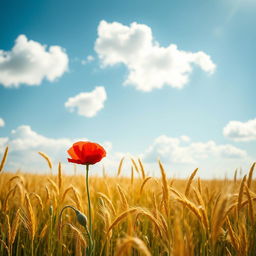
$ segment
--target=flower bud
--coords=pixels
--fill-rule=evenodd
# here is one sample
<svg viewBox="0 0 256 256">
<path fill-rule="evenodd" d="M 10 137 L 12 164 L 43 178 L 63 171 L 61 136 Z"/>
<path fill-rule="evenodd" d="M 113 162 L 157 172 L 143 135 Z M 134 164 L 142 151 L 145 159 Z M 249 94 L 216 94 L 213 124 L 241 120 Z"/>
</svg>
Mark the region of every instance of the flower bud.
<svg viewBox="0 0 256 256">
<path fill-rule="evenodd" d="M 68 205 L 63 208 L 62 209 L 60 213 L 59 220 L 61 223 L 61 217 L 63 213 L 63 212 L 66 208 L 70 208 L 74 211 L 75 211 L 77 219 L 77 221 L 78 221 L 80 225 L 85 226 L 83 227 L 87 228 L 87 217 L 81 212 L 74 207 L 72 206 Z"/>
<path fill-rule="evenodd" d="M 85 227 L 87 226 L 87 217 L 81 212 L 77 210 L 76 209 L 77 222 L 78 220 L 79 224 Z"/>
</svg>

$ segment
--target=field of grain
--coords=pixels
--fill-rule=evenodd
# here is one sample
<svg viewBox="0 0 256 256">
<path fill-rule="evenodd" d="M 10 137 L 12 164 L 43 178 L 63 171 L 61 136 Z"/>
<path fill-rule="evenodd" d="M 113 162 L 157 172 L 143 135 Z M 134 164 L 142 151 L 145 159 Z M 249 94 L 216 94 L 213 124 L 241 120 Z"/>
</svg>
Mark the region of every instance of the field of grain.
<svg viewBox="0 0 256 256">
<path fill-rule="evenodd" d="M 159 162 L 159 179 L 146 176 L 142 163 L 136 160 L 132 160 L 131 178 L 122 177 L 121 165 L 115 177 L 95 177 L 90 173 L 90 186 L 92 210 L 92 221 L 93 229 L 92 238 L 94 245 L 93 255 L 169 255 L 180 256 L 201 255 L 205 256 L 232 255 L 256 255 L 256 206 L 256 182 L 252 179 L 255 163 L 243 179 L 237 179 L 235 171 L 233 180 L 200 180 L 196 169 L 187 180 L 167 179 L 163 165 Z M 0 255 L 87 255 L 89 242 L 83 221 L 78 215 L 83 212 L 88 217 L 87 197 L 84 176 L 64 176 L 59 164 L 58 176 L 20 173 L 13 174 L 5 172 L 3 159 L 0 169 Z M 73 206 L 66 208 L 62 211 L 65 206 Z"/>
</svg>

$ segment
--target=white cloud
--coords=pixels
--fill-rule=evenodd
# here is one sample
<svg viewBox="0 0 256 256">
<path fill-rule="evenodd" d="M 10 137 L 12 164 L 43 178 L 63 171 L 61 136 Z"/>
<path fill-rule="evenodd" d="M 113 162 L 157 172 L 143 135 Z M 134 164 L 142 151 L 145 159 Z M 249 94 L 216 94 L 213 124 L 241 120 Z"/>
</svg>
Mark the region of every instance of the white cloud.
<svg viewBox="0 0 256 256">
<path fill-rule="evenodd" d="M 168 176 L 187 177 L 195 167 L 199 167 L 200 170 L 199 175 L 203 178 L 224 177 L 225 174 L 232 178 L 235 169 L 241 166 L 247 171 L 252 162 L 245 151 L 230 145 L 219 145 L 212 141 L 204 142 L 186 142 L 180 138 L 173 138 L 162 135 L 155 139 L 151 146 L 140 155 L 133 158 L 141 157 L 148 175 L 159 176 L 160 172 L 156 160 L 159 158 L 164 163 Z M 0 154 L 3 154 L 5 147 L 9 144 L 9 153 L 5 170 L 8 171 L 15 171 L 19 169 L 23 171 L 30 172 L 49 173 L 48 168 L 44 159 L 38 155 L 37 151 L 42 151 L 51 157 L 54 166 L 53 171 L 57 173 L 57 164 L 61 160 L 65 173 L 73 174 L 73 164 L 67 162 L 67 149 L 71 147 L 74 142 L 82 140 L 87 142 L 87 138 L 79 138 L 75 139 L 67 138 L 50 138 L 42 135 L 32 130 L 30 126 L 22 125 L 12 131 L 8 137 L 0 137 Z M 116 175 L 119 163 L 122 157 L 126 157 L 124 162 L 122 174 L 129 177 L 132 164 L 130 160 L 131 154 L 114 151 L 111 142 L 106 141 L 104 142 L 98 142 L 107 150 L 107 157 L 103 159 L 100 163 L 90 167 L 92 175 L 102 175 L 102 167 L 104 164 L 107 175 Z M 84 166 L 77 165 L 78 173 L 84 173 Z"/>
<path fill-rule="evenodd" d="M 50 46 L 48 50 L 45 46 L 37 42 L 32 40 L 28 40 L 25 35 L 19 35 L 16 40 L 14 46 L 11 51 L 6 51 L 0 50 L 0 84 L 6 87 L 17 87 L 23 83 L 29 85 L 40 85 L 43 79 L 46 79 L 52 82 L 57 78 L 62 76 L 64 72 L 66 72 L 68 68 L 68 57 L 64 50 L 59 46 Z"/>
<path fill-rule="evenodd" d="M 0 137 L 0 154 L 3 154 L 6 146 L 9 145 L 9 151 L 5 171 L 12 171 L 20 170 L 25 172 L 42 173 L 50 173 L 46 162 L 38 153 L 39 150 L 45 153 L 51 158 L 53 165 L 53 172 L 56 173 L 59 160 L 62 164 L 64 172 L 68 174 L 73 174 L 73 164 L 67 162 L 68 155 L 67 151 L 75 141 L 88 141 L 88 138 L 78 138 L 74 139 L 68 138 L 50 138 L 42 135 L 32 130 L 30 126 L 26 125 L 22 125 L 11 131 L 9 137 Z M 99 163 L 90 167 L 90 172 L 94 175 L 102 175 L 102 166 L 104 165 L 108 174 L 115 175 L 117 171 L 118 163 L 123 156 L 128 154 L 112 151 L 112 143 L 108 141 L 104 141 L 100 143 L 105 149 L 108 155 Z M 77 165 L 77 169 L 79 173 L 84 174 L 85 168 L 81 165 Z"/>
<path fill-rule="evenodd" d="M 232 140 L 237 141 L 249 141 L 256 140 L 256 119 L 253 119 L 246 122 L 235 121 L 231 121 L 224 127 L 223 131 L 223 135 Z"/>
<path fill-rule="evenodd" d="M 39 150 L 47 154 L 51 159 L 53 163 L 53 170 L 56 174 L 58 162 L 61 161 L 65 173 L 73 174 L 73 164 L 67 162 L 68 155 L 67 150 L 71 147 L 74 142 L 81 141 L 88 141 L 88 138 L 78 138 L 74 139 L 68 138 L 50 138 L 42 135 L 32 130 L 30 126 L 26 125 L 22 125 L 11 131 L 9 137 L 0 137 L 0 154 L 3 154 L 4 150 L 7 145 L 9 146 L 9 152 L 5 171 L 15 171 L 19 169 L 25 172 L 42 173 L 49 173 L 48 167 L 46 162 L 38 153 Z M 107 159 L 104 158 L 100 163 L 90 167 L 93 174 L 101 174 L 103 163 L 106 167 L 106 169 L 111 170 L 110 168 L 114 167 L 116 162 L 121 159 L 122 154 L 118 153 L 109 153 L 112 149 L 112 143 L 108 141 L 100 143 L 107 152 Z M 77 165 L 77 169 L 83 174 L 84 172 L 84 166 Z"/>
<path fill-rule="evenodd" d="M 194 142 L 184 141 L 184 139 L 174 138 L 163 135 L 157 137 L 153 143 L 146 151 L 143 158 L 147 161 L 154 162 L 158 157 L 166 162 L 186 164 L 189 163 L 199 163 L 201 159 L 205 159 L 210 157 L 229 158 L 243 158 L 247 156 L 246 151 L 242 150 L 231 145 L 217 145 L 214 141 L 200 142 Z"/>
<path fill-rule="evenodd" d="M 124 83 L 126 85 L 132 85 L 136 87 L 136 89 L 143 91 L 150 91 L 157 88 L 162 88 L 165 84 L 175 88 L 183 88 L 188 81 L 193 68 L 193 64 L 197 65 L 203 70 L 211 74 L 215 71 L 216 66 L 212 61 L 210 56 L 201 51 L 193 53 L 179 50 L 175 44 L 171 44 L 167 47 L 161 47 L 158 42 L 155 41 L 152 34 L 151 28 L 146 25 L 134 22 L 129 27 L 117 22 L 109 23 L 105 21 L 101 21 L 98 27 L 98 37 L 95 43 L 95 50 L 99 56 L 103 66 L 111 66 L 120 63 L 125 64 L 129 71 L 128 76 Z"/>
<path fill-rule="evenodd" d="M 104 108 L 104 103 L 107 98 L 107 95 L 104 87 L 100 86 L 98 86 L 91 92 L 87 92 L 81 93 L 73 97 L 70 97 L 65 104 L 65 106 L 69 111 L 74 112 L 72 111 L 77 111 L 78 114 L 87 117 L 91 117 L 95 116 L 98 112 L 99 111 Z"/>
<path fill-rule="evenodd" d="M 1 117 L 0 120 L 0 127 L 4 127 L 5 125 L 5 123 L 3 119 Z"/>
<path fill-rule="evenodd" d="M 226 175 L 231 178 L 236 168 L 243 167 L 247 171 L 250 165 L 254 161 L 248 155 L 246 151 L 228 144 L 218 144 L 212 140 L 204 142 L 197 142 L 185 141 L 181 138 L 174 138 L 162 135 L 155 139 L 153 143 L 149 146 L 141 156 L 143 160 L 146 164 L 147 168 L 153 170 L 157 168 L 156 164 L 156 160 L 159 159 L 163 162 L 166 167 L 168 175 L 183 178 L 188 176 L 194 168 L 199 168 L 200 172 L 200 177 L 209 179 L 210 178 L 222 178 Z"/>
<path fill-rule="evenodd" d="M 67 154 L 66 151 L 71 145 L 75 141 L 67 138 L 58 139 L 48 138 L 33 131 L 30 126 L 25 125 L 21 125 L 14 130 L 12 130 L 10 136 L 5 138 L 0 138 L 0 148 L 3 150 L 8 144 L 9 148 L 8 165 L 8 169 L 15 170 L 20 168 L 24 171 L 30 171 L 37 172 L 35 171 L 46 169 L 46 165 L 44 160 L 39 156 L 37 152 L 40 151 L 44 152 L 51 157 L 56 164 L 59 161 L 67 162 L 66 161 Z"/>
</svg>

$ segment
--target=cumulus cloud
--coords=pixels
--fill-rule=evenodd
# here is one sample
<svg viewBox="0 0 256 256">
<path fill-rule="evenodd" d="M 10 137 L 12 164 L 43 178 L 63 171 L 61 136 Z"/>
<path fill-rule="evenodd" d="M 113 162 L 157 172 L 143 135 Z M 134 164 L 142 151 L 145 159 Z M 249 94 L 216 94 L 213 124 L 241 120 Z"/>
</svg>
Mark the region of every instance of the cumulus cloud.
<svg viewBox="0 0 256 256">
<path fill-rule="evenodd" d="M 125 85 L 132 85 L 136 87 L 136 89 L 143 91 L 150 91 L 157 88 L 161 88 L 166 85 L 176 88 L 183 88 L 185 84 L 189 81 L 189 76 L 192 71 L 194 64 L 200 67 L 202 70 L 211 74 L 215 71 L 216 65 L 212 62 L 211 57 L 202 51 L 196 52 L 195 53 L 179 50 L 175 44 L 170 44 L 169 46 L 165 47 L 160 46 L 158 42 L 154 40 L 150 26 L 134 22 L 129 27 L 117 22 L 109 23 L 105 21 L 101 21 L 98 27 L 98 37 L 95 43 L 95 50 L 99 56 L 103 66 L 111 66 L 120 63 L 125 64 L 129 71 L 128 78 L 124 81 Z"/>
<path fill-rule="evenodd" d="M 73 141 L 67 138 L 57 139 L 49 138 L 39 134 L 32 130 L 30 126 L 22 125 L 11 131 L 9 137 L 3 138 L 0 141 L 0 146 L 2 150 L 8 145 L 9 149 L 8 166 L 10 170 L 21 169 L 25 171 L 37 171 L 43 168 L 45 169 L 45 163 L 41 158 L 37 156 L 37 152 L 40 151 L 44 152 L 57 161 L 65 161 L 65 154 L 67 149 L 72 145 Z"/>
<path fill-rule="evenodd" d="M 143 161 L 145 170 L 150 176 L 159 176 L 160 172 L 156 160 L 159 159 L 164 163 L 168 176 L 187 177 L 195 167 L 199 167 L 200 171 L 200 177 L 204 178 L 223 177 L 226 173 L 228 177 L 232 177 L 235 169 L 241 166 L 245 167 L 246 172 L 252 162 L 245 151 L 230 145 L 219 145 L 212 141 L 204 142 L 196 142 L 186 141 L 180 137 L 176 138 L 169 137 L 162 135 L 155 139 L 154 141 L 141 155 L 133 156 L 136 162 L 139 156 Z M 22 125 L 11 131 L 9 137 L 0 137 L 0 154 L 3 154 L 5 147 L 9 145 L 9 153 L 5 170 L 8 171 L 15 171 L 19 169 L 27 172 L 48 173 L 48 168 L 44 159 L 38 155 L 37 151 L 42 151 L 51 157 L 54 166 L 53 171 L 57 173 L 57 165 L 59 161 L 62 161 L 64 173 L 73 174 L 73 165 L 67 162 L 68 155 L 66 151 L 75 141 L 86 141 L 89 139 L 83 138 L 78 138 L 74 139 L 68 138 L 50 138 L 36 132 L 28 125 Z M 122 175 L 130 176 L 132 163 L 130 162 L 131 154 L 127 152 L 118 152 L 113 150 L 113 146 L 111 142 L 107 141 L 99 142 L 107 151 L 107 157 L 97 164 L 90 167 L 93 175 L 101 175 L 104 164 L 107 175 L 116 176 L 119 162 L 124 155 L 125 159 L 122 170 Z M 82 174 L 84 170 L 83 166 L 77 166 L 78 172 Z"/>
<path fill-rule="evenodd" d="M 237 141 L 251 141 L 256 140 L 256 119 L 253 119 L 246 122 L 235 121 L 231 121 L 224 127 L 223 131 L 223 135 L 232 140 Z"/>
<path fill-rule="evenodd" d="M 59 46 L 51 46 L 48 48 L 44 45 L 32 40 L 28 40 L 25 35 L 19 35 L 16 40 L 14 46 L 11 51 L 6 51 L 0 50 L 0 84 L 6 87 L 17 87 L 21 84 L 34 85 L 40 85 L 43 79 L 46 79 L 52 82 L 57 78 L 62 76 L 64 72 L 68 71 L 68 57 L 64 50 Z"/>
<path fill-rule="evenodd" d="M 104 103 L 107 98 L 107 95 L 104 87 L 100 86 L 99 86 L 92 90 L 94 91 L 81 93 L 73 97 L 70 97 L 65 104 L 65 106 L 68 110 L 72 112 L 77 111 L 78 114 L 87 117 L 91 117 L 95 116 L 98 112 L 99 111 L 104 108 Z"/>
<path fill-rule="evenodd" d="M 60 161 L 65 164 L 63 165 L 69 172 L 69 173 L 73 171 L 73 165 L 67 162 L 67 156 L 68 158 L 67 150 L 71 147 L 74 142 L 79 141 L 87 141 L 87 138 L 77 138 L 73 139 L 69 138 L 50 138 L 42 135 L 34 131 L 30 126 L 26 125 L 22 125 L 11 131 L 9 137 L 0 137 L 0 153 L 2 154 L 4 150 L 7 145 L 9 146 L 9 152 L 6 170 L 14 171 L 20 169 L 24 171 L 35 172 L 40 172 L 40 173 L 48 171 L 47 166 L 44 159 L 43 159 L 38 155 L 38 151 L 41 151 L 47 154 L 51 158 L 56 172 L 58 162 Z M 111 150 L 112 144 L 109 142 L 103 142 L 102 144 L 107 151 L 107 152 Z"/>
<path fill-rule="evenodd" d="M 243 158 L 247 156 L 247 152 L 231 145 L 217 145 L 214 141 L 200 142 L 193 142 L 185 141 L 184 138 L 174 138 L 162 135 L 157 137 L 153 143 L 146 151 L 143 156 L 146 161 L 153 162 L 158 158 L 159 158 L 166 162 L 176 163 L 183 164 L 191 164 L 198 163 L 200 160 L 212 157 L 223 158 Z"/>
<path fill-rule="evenodd" d="M 222 178 L 227 177 L 232 178 L 236 168 L 243 168 L 242 174 L 243 173 L 247 172 L 254 159 L 249 156 L 246 151 L 229 144 L 218 144 L 211 140 L 204 142 L 193 142 L 191 139 L 187 140 L 182 137 L 175 138 L 162 135 L 155 139 L 151 145 L 147 148 L 141 156 L 148 170 L 157 170 L 153 173 L 159 173 L 158 168 L 156 164 L 156 160 L 159 159 L 164 163 L 168 176 L 175 176 L 181 178 L 188 177 L 195 168 L 199 168 L 199 174 L 201 178 Z"/>
<path fill-rule="evenodd" d="M 68 158 L 67 150 L 71 147 L 74 142 L 81 141 L 88 141 L 88 138 L 77 138 L 73 139 L 69 138 L 50 138 L 40 134 L 35 131 L 28 125 L 22 125 L 11 131 L 9 137 L 0 137 L 0 154 L 3 154 L 6 146 L 9 145 L 9 152 L 5 171 L 12 171 L 21 170 L 25 172 L 42 173 L 49 173 L 46 161 L 37 153 L 40 151 L 46 153 L 51 159 L 53 163 L 53 170 L 56 174 L 59 160 L 62 164 L 64 172 L 68 174 L 73 174 L 73 164 L 67 162 L 67 156 Z M 128 169 L 130 170 L 129 154 L 127 153 L 117 152 L 113 151 L 111 141 L 98 142 L 105 148 L 108 156 L 99 163 L 90 167 L 90 169 L 94 175 L 101 175 L 103 166 L 104 165 L 107 175 L 116 175 L 119 162 L 124 155 L 128 158 L 124 161 L 124 169 L 123 174 L 128 175 Z M 77 165 L 77 171 L 84 175 L 84 166 Z"/>
<path fill-rule="evenodd" d="M 4 127 L 5 125 L 5 123 L 3 119 L 1 117 L 0 120 L 0 127 Z"/>
</svg>

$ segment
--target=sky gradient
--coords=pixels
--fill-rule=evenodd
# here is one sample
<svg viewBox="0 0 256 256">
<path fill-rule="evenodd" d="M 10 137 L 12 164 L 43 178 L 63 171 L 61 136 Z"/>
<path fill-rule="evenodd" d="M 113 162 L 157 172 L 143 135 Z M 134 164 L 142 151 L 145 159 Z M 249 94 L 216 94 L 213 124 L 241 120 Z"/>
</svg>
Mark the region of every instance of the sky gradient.
<svg viewBox="0 0 256 256">
<path fill-rule="evenodd" d="M 0 30 L 0 154 L 8 144 L 10 151 L 6 169 L 11 172 L 20 169 L 24 171 L 43 172 L 47 167 L 37 152 L 42 151 L 49 155 L 56 165 L 59 161 L 66 163 L 66 151 L 76 140 L 85 139 L 103 144 L 108 149 L 108 157 L 103 161 L 107 171 L 111 176 L 116 173 L 118 162 L 123 155 L 130 154 L 136 158 L 141 157 L 151 175 L 158 175 L 157 159 L 164 162 L 168 176 L 186 177 L 198 166 L 200 171 L 199 175 L 204 178 L 232 176 L 236 167 L 246 171 L 256 158 L 256 96 L 255 82 L 256 2 L 252 0 L 182 1 L 46 1 L 1 1 Z M 127 156 L 125 173 L 129 174 L 130 162 Z M 71 165 L 65 164 L 65 170 L 73 169 Z M 100 169 L 103 164 L 99 164 L 95 167 L 95 172 Z"/>
</svg>

